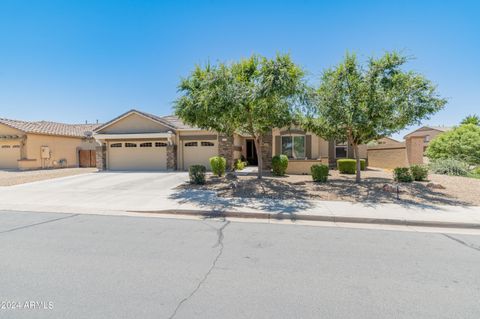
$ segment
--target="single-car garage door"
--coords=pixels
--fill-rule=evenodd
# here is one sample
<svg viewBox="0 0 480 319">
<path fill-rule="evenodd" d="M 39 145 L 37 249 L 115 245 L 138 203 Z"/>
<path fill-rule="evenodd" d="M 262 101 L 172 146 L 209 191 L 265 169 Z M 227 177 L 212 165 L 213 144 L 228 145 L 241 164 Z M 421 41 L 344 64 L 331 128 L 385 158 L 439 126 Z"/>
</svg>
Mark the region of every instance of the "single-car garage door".
<svg viewBox="0 0 480 319">
<path fill-rule="evenodd" d="M 218 148 L 217 141 L 206 141 L 197 140 L 193 141 L 183 141 L 183 169 L 188 170 L 190 165 L 204 165 L 210 171 L 210 166 L 209 159 L 214 156 L 218 156 Z"/>
<path fill-rule="evenodd" d="M 166 153 L 167 143 L 159 141 L 120 141 L 118 142 L 110 142 L 108 146 L 108 169 L 113 170 L 166 170 L 167 166 L 167 157 Z"/>
<path fill-rule="evenodd" d="M 18 161 L 20 158 L 20 145 L 18 144 L 4 143 L 0 143 L 0 169 L 17 169 L 18 167 Z"/>
</svg>

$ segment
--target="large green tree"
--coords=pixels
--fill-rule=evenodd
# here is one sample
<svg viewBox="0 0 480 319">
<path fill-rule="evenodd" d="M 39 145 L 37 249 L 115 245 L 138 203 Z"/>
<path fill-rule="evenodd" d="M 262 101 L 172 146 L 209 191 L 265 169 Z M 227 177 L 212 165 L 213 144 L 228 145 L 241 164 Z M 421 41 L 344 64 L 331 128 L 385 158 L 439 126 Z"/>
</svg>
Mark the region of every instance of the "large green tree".
<svg viewBox="0 0 480 319">
<path fill-rule="evenodd" d="M 480 117 L 477 115 L 467 115 L 461 122 L 461 124 L 473 124 L 475 125 L 480 126 Z"/>
<path fill-rule="evenodd" d="M 255 55 L 247 59 L 232 63 L 221 63 L 217 65 L 196 66 L 192 73 L 181 81 L 179 88 L 181 96 L 175 103 L 175 113 L 185 122 L 204 129 L 212 130 L 230 135 L 235 132 L 249 134 L 254 138 L 256 150 L 258 155 L 258 178 L 262 178 L 262 169 L 263 165 L 262 152 L 263 136 L 276 127 L 290 126 L 295 114 L 294 109 L 302 97 L 305 88 L 303 70 L 291 61 L 290 55 L 278 55 L 272 59 Z"/>
<path fill-rule="evenodd" d="M 464 124 L 449 131 L 443 133 L 434 138 L 430 143 L 426 151 L 426 156 L 431 159 L 446 159 L 451 158 L 463 161 L 472 164 L 480 165 L 480 126 L 473 124 Z"/>
<path fill-rule="evenodd" d="M 343 62 L 336 66 L 323 72 L 315 101 L 309 107 L 304 123 L 305 128 L 325 138 L 346 141 L 352 146 L 357 161 L 356 178 L 357 182 L 361 181 L 359 145 L 397 132 L 409 125 L 418 124 L 421 120 L 438 111 L 445 105 L 446 101 L 438 96 L 435 86 L 423 76 L 414 72 L 404 70 L 404 65 L 408 59 L 400 54 L 393 52 L 386 54 L 380 58 L 370 58 L 365 65 L 360 64 L 354 54 L 347 54 Z"/>
</svg>

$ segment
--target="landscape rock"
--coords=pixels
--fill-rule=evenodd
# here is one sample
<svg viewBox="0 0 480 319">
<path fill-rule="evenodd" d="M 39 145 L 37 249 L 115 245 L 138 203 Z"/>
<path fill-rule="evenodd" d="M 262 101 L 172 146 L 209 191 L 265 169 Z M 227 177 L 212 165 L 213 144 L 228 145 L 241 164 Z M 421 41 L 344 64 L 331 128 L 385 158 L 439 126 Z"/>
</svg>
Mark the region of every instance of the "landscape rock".
<svg viewBox="0 0 480 319">
<path fill-rule="evenodd" d="M 398 192 L 402 192 L 402 190 L 398 185 L 388 184 L 384 184 L 382 188 L 383 191 L 392 193 L 396 193 L 398 187 Z"/>
<path fill-rule="evenodd" d="M 436 189 L 446 189 L 443 185 L 436 183 L 431 182 L 426 185 L 427 188 Z"/>
<path fill-rule="evenodd" d="M 229 180 L 236 180 L 238 178 L 236 174 L 233 172 L 228 172 L 225 176 L 226 179 Z"/>
</svg>

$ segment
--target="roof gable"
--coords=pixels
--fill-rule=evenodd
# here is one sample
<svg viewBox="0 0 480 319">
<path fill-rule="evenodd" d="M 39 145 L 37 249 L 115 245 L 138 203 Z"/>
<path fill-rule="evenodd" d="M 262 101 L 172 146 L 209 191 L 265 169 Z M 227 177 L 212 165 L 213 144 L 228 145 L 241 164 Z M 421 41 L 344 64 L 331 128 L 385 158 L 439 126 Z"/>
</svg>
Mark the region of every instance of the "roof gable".
<svg viewBox="0 0 480 319">
<path fill-rule="evenodd" d="M 173 131 L 174 127 L 164 120 L 153 115 L 135 110 L 130 110 L 96 129 L 96 133 L 114 134 L 145 133 L 152 133 Z"/>
</svg>

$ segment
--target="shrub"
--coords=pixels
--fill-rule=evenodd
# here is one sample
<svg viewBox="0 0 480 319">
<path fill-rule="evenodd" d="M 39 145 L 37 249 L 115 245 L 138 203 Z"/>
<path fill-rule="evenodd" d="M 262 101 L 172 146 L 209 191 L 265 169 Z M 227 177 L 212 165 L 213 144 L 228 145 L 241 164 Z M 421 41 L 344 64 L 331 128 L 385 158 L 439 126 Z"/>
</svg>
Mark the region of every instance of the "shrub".
<svg viewBox="0 0 480 319">
<path fill-rule="evenodd" d="M 475 168 L 471 171 L 472 174 L 480 176 L 480 166 Z"/>
<path fill-rule="evenodd" d="M 347 174 L 355 174 L 356 172 L 356 160 L 354 159 L 338 159 L 337 162 L 337 167 L 340 173 Z M 361 170 L 365 170 L 366 168 L 366 163 L 365 159 L 360 159 Z"/>
<path fill-rule="evenodd" d="M 425 181 L 428 177 L 428 167 L 423 165 L 414 165 L 410 166 L 410 171 L 414 181 Z"/>
<path fill-rule="evenodd" d="M 284 176 L 287 168 L 288 166 L 288 157 L 285 155 L 277 155 L 272 157 L 272 169 L 273 175 L 278 176 Z"/>
<path fill-rule="evenodd" d="M 328 178 L 329 168 L 327 165 L 321 164 L 319 165 L 312 165 L 311 168 L 311 173 L 313 181 L 318 182 L 326 182 Z"/>
<path fill-rule="evenodd" d="M 226 170 L 226 160 L 224 157 L 218 156 L 214 156 L 209 159 L 212 170 L 212 172 L 216 175 L 220 177 L 224 175 Z"/>
<path fill-rule="evenodd" d="M 189 171 L 190 183 L 195 184 L 205 184 L 205 179 L 206 167 L 202 165 L 193 165 L 189 167 Z"/>
<path fill-rule="evenodd" d="M 473 165 L 480 164 L 480 127 L 473 124 L 465 124 L 439 135 L 430 142 L 425 154 L 431 161 L 442 159 L 456 159 Z"/>
<path fill-rule="evenodd" d="M 398 182 L 411 182 L 413 181 L 413 177 L 408 167 L 396 167 L 393 172 L 394 176 L 394 180 Z"/>
<path fill-rule="evenodd" d="M 247 164 L 247 162 L 243 161 L 240 159 L 236 159 L 234 163 L 234 170 L 243 170 Z"/>
<path fill-rule="evenodd" d="M 454 159 L 438 159 L 431 162 L 429 166 L 430 169 L 433 173 L 440 174 L 458 176 L 466 176 L 469 172 L 469 168 L 468 164 L 462 161 Z"/>
</svg>

